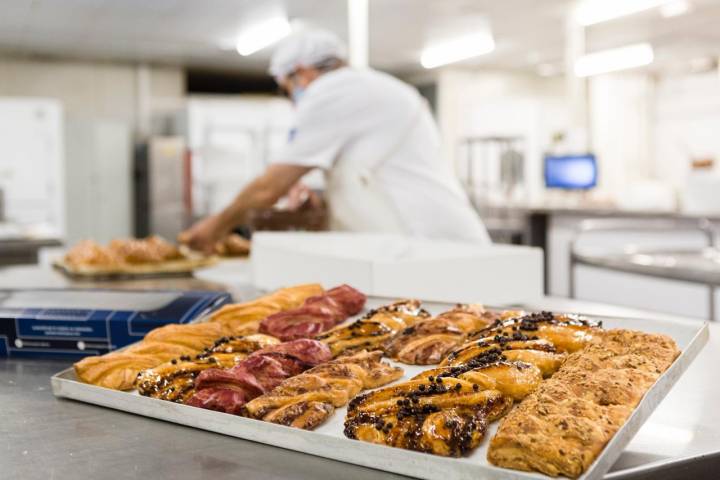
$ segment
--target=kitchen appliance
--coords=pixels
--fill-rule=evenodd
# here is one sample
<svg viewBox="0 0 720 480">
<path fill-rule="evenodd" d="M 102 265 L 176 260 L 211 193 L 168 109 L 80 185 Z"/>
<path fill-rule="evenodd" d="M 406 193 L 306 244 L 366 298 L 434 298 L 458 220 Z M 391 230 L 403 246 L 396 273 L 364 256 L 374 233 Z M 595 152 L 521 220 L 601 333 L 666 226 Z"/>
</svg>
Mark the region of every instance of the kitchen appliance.
<svg viewBox="0 0 720 480">
<path fill-rule="evenodd" d="M 547 155 L 544 159 L 544 166 L 545 184 L 547 188 L 553 188 L 571 190 L 586 190 L 595 187 L 597 183 L 598 172 L 596 156 L 593 154 L 586 154 L 582 155 L 565 155 L 561 156 Z"/>
<path fill-rule="evenodd" d="M 189 188 L 186 140 L 182 137 L 174 136 L 152 137 L 147 142 L 136 147 L 134 166 L 134 187 L 135 235 L 141 237 L 156 234 L 168 239 L 173 239 L 190 223 L 189 200 L 187 192 Z"/>
</svg>

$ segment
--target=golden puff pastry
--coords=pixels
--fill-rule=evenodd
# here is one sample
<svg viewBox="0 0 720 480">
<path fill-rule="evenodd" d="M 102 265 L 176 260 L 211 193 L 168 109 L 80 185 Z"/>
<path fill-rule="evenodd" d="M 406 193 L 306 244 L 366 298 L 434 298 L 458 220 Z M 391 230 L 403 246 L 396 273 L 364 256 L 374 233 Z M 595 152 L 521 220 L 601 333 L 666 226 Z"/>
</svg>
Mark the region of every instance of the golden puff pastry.
<svg viewBox="0 0 720 480">
<path fill-rule="evenodd" d="M 86 357 L 73 365 L 77 376 L 83 382 L 102 387 L 120 390 L 129 390 L 133 388 L 138 374 L 145 369 L 153 367 L 159 363 L 156 357 L 152 355 L 119 352 L 100 356 Z"/>
<path fill-rule="evenodd" d="M 258 332 L 261 321 L 273 314 L 301 306 L 307 298 L 323 294 L 324 290 L 320 284 L 305 284 L 281 289 L 252 301 L 244 303 L 225 305 L 210 316 L 209 322 L 222 324 L 226 333 L 230 335 L 246 335 Z"/>
<path fill-rule="evenodd" d="M 214 344 L 214 342 L 223 336 L 224 331 L 221 325 L 215 323 L 203 322 L 205 323 L 181 324 L 170 324 L 154 329 L 147 334 L 143 342 L 157 342 L 174 344 L 186 347 L 192 349 L 197 353 Z"/>
</svg>

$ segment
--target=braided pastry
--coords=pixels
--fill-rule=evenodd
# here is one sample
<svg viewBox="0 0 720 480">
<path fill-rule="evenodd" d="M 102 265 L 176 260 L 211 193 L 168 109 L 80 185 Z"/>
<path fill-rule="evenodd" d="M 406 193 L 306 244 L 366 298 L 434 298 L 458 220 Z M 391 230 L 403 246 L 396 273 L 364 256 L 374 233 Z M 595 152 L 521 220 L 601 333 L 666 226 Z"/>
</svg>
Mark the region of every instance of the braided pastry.
<svg viewBox="0 0 720 480">
<path fill-rule="evenodd" d="M 418 322 L 429 318 L 430 314 L 422 308 L 418 300 L 405 300 L 372 310 L 363 317 L 347 325 L 340 325 L 314 338 L 328 345 L 334 356 L 361 350 L 380 350 L 385 342 L 398 332 Z"/>
<path fill-rule="evenodd" d="M 250 417 L 303 429 L 312 429 L 319 425 L 333 413 L 334 409 L 345 405 L 363 389 L 376 388 L 396 380 L 402 376 L 403 370 L 380 361 L 383 353 L 379 351 L 372 352 L 362 351 L 352 355 L 340 357 L 315 367 L 301 374 L 286 380 L 270 392 L 251 401 L 245 405 L 245 414 Z"/>
<path fill-rule="evenodd" d="M 221 324 L 227 333 L 233 335 L 246 335 L 258 332 L 261 321 L 273 314 L 299 307 L 307 298 L 323 294 L 324 290 L 319 284 L 307 284 L 281 289 L 255 300 L 245 303 L 225 305 L 210 316 L 209 322 Z"/>
<path fill-rule="evenodd" d="M 498 313 L 485 310 L 481 305 L 459 305 L 455 308 L 430 319 L 424 320 L 404 329 L 387 341 L 384 347 L 385 353 L 392 358 L 403 363 L 419 365 L 437 364 L 451 349 L 463 343 L 467 337 L 468 333 L 479 330 L 487 326 L 500 317 Z"/>
</svg>

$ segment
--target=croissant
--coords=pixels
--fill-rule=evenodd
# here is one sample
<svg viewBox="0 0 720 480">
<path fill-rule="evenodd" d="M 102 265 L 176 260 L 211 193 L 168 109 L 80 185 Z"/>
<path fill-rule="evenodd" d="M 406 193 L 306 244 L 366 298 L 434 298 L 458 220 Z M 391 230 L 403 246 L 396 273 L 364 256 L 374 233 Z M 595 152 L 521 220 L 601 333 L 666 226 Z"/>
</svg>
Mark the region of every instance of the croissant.
<svg viewBox="0 0 720 480">
<path fill-rule="evenodd" d="M 316 337 L 316 339 L 326 344 L 335 356 L 359 350 L 381 350 L 383 343 L 401 330 L 429 317 L 429 313 L 420 307 L 420 302 L 416 300 L 405 300 L 372 310 L 363 317 L 347 325 L 340 325 Z"/>
</svg>

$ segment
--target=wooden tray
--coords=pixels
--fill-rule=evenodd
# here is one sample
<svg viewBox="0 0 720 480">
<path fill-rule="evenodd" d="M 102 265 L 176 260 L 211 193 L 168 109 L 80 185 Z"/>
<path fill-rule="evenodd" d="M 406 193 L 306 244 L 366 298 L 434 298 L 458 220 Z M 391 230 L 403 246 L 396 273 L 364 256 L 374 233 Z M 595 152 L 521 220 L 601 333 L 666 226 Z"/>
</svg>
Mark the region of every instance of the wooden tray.
<svg viewBox="0 0 720 480">
<path fill-rule="evenodd" d="M 106 267 L 84 266 L 79 267 L 68 264 L 61 259 L 54 261 L 53 266 L 71 278 L 90 280 L 118 280 L 173 277 L 182 276 L 191 276 L 195 270 L 214 265 L 219 261 L 217 256 L 209 257 L 191 257 L 159 263 L 130 265 L 110 268 Z"/>
</svg>

